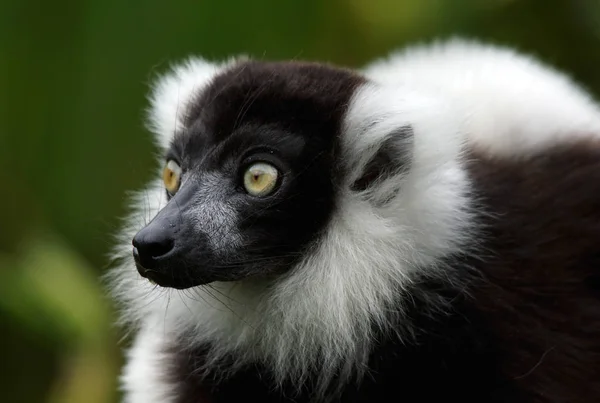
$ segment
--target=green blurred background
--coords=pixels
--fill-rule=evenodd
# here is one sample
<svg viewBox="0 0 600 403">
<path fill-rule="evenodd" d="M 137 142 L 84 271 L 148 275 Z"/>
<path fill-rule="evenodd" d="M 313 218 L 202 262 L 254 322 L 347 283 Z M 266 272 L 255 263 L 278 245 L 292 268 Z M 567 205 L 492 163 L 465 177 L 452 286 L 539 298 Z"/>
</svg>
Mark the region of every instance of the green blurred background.
<svg viewBox="0 0 600 403">
<path fill-rule="evenodd" d="M 0 202 L 0 401 L 4 402 L 60 402 L 105 403 L 118 401 L 116 378 L 122 361 L 121 351 L 127 342 L 112 324 L 115 314 L 99 279 L 106 270 L 113 234 L 126 207 L 126 191 L 137 188 L 150 178 L 154 166 L 150 137 L 142 125 L 149 80 L 173 62 L 193 53 L 216 59 L 242 52 L 266 59 L 294 58 L 327 61 L 355 67 L 407 43 L 458 34 L 492 40 L 530 52 L 568 72 L 595 94 L 600 94 L 600 0 L 240 0 L 236 1 L 202 0 L 173 1 L 159 0 L 1 0 L 0 7 L 0 179 L 2 194 Z"/>
</svg>

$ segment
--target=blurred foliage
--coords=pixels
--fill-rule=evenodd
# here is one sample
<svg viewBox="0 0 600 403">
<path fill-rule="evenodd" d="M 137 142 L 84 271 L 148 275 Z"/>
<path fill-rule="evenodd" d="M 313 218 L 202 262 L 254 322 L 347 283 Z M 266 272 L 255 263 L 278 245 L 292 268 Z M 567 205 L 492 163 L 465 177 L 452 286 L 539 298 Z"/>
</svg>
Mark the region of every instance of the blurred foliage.
<svg viewBox="0 0 600 403">
<path fill-rule="evenodd" d="M 171 63 L 193 53 L 216 59 L 243 52 L 264 59 L 290 58 L 327 61 L 356 67 L 407 43 L 458 34 L 507 44 L 537 55 L 567 72 L 596 94 L 600 94 L 600 2 L 596 0 L 230 0 L 131 1 L 113 0 L 1 0 L 0 5 L 0 178 L 4 195 L 0 202 L 0 353 L 2 402 L 69 402 L 104 403 L 117 401 L 117 375 L 122 362 L 118 332 L 112 325 L 115 315 L 98 278 L 106 269 L 113 234 L 126 207 L 125 191 L 140 187 L 153 171 L 153 148 L 142 123 L 149 81 Z"/>
</svg>

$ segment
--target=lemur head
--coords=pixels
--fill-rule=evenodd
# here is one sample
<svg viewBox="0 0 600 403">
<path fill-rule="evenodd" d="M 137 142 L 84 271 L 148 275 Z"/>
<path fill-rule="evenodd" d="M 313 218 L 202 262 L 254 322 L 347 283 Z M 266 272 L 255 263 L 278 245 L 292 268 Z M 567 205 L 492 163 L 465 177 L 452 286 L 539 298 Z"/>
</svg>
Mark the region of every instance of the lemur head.
<svg viewBox="0 0 600 403">
<path fill-rule="evenodd" d="M 181 122 L 172 135 L 165 153 L 163 179 L 168 201 L 152 221 L 133 238 L 133 252 L 139 273 L 161 286 L 183 289 L 217 281 L 233 281 L 255 276 L 270 277 L 287 272 L 309 251 L 315 249 L 331 221 L 334 211 L 342 207 L 341 198 L 351 197 L 351 193 L 367 195 L 375 208 L 381 208 L 393 197 L 410 166 L 413 129 L 409 123 L 378 132 L 379 138 L 351 138 L 351 131 L 369 131 L 393 118 L 380 111 L 349 127 L 349 107 L 359 88 L 367 84 L 366 79 L 349 70 L 319 64 L 242 61 L 224 69 L 179 106 L 178 118 Z M 379 185 L 379 200 L 375 200 L 371 186 Z M 383 180 L 392 177 L 396 180 L 386 186 Z"/>
<path fill-rule="evenodd" d="M 240 280 L 250 276 L 268 276 L 288 270 L 324 229 L 336 204 L 338 188 L 344 176 L 340 139 L 343 116 L 352 95 L 363 79 L 349 71 L 318 65 L 293 63 L 262 63 L 247 61 L 231 67 L 217 76 L 181 107 L 182 127 L 174 133 L 165 155 L 163 176 L 168 202 L 153 220 L 133 238 L 134 254 L 139 273 L 162 286 L 186 288 L 216 281 Z"/>
</svg>

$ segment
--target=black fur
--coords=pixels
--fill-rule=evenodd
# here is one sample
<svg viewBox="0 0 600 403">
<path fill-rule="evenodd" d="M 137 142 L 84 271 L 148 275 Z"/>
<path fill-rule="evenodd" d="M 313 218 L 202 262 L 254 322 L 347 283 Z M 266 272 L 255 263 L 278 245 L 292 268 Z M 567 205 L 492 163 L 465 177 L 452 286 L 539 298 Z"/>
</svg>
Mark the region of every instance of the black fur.
<svg viewBox="0 0 600 403">
<path fill-rule="evenodd" d="M 394 335 L 379 333 L 370 358 L 368 375 L 359 383 L 348 383 L 337 402 L 414 402 L 533 403 L 600 402 L 600 293 L 598 281 L 600 271 L 600 144 L 587 143 L 553 149 L 519 161 L 494 160 L 473 152 L 468 166 L 483 213 L 477 219 L 483 229 L 476 248 L 484 252 L 477 256 L 453 256 L 446 263 L 455 271 L 471 278 L 469 289 L 453 288 L 447 284 L 425 279 L 414 286 L 408 308 L 408 317 L 397 324 L 400 330 L 413 329 L 402 344 Z M 294 395 L 289 384 L 278 390 L 271 382 L 269 370 L 257 363 L 220 382 L 199 379 L 194 371 L 203 363 L 203 349 L 183 350 L 174 345 L 170 351 L 173 381 L 180 387 L 177 403 L 207 402 L 212 403 L 249 401 L 272 402 L 309 402 L 312 393 L 308 382 L 300 395 Z M 436 310 L 431 306 L 432 296 L 451 302 L 446 311 Z"/>
<path fill-rule="evenodd" d="M 352 191 L 364 191 L 389 177 L 409 168 L 410 162 L 410 148 L 409 140 L 412 140 L 413 131 L 410 126 L 405 126 L 390 134 L 379 146 L 377 151 L 367 164 L 361 177 L 354 182 L 351 186 Z"/>
<path fill-rule="evenodd" d="M 494 253 L 478 266 L 485 275 L 485 281 L 472 291 L 478 308 L 486 318 L 491 332 L 497 336 L 502 371 L 521 391 L 518 402 L 600 402 L 600 289 L 597 280 L 600 275 L 600 142 L 582 142 L 567 146 L 560 146 L 520 162 L 496 161 L 480 157 L 474 160 L 471 170 L 483 197 L 482 202 L 496 213 L 496 219 L 490 223 L 486 248 Z"/>
</svg>

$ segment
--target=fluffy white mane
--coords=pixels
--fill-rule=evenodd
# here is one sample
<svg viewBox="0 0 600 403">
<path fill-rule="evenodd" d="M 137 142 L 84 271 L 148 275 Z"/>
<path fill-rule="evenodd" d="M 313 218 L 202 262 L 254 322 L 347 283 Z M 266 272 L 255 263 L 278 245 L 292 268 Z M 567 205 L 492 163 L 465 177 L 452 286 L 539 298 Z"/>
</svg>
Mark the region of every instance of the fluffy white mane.
<svg viewBox="0 0 600 403">
<path fill-rule="evenodd" d="M 598 135 L 600 124 L 600 108 L 588 93 L 580 87 L 567 75 L 557 71 L 530 56 L 521 54 L 512 49 L 458 39 L 426 45 L 410 47 L 370 64 L 365 70 L 366 75 L 375 81 L 387 85 L 407 83 L 414 87 L 441 96 L 464 113 L 465 133 L 472 145 L 493 155 L 509 157 L 543 149 L 549 145 L 569 140 L 575 137 Z"/>
<path fill-rule="evenodd" d="M 164 380 L 162 356 L 165 343 L 187 332 L 189 345 L 213 342 L 215 346 L 208 357 L 215 362 L 225 354 L 236 352 L 239 365 L 254 359 L 271 365 L 279 381 L 289 378 L 301 381 L 310 367 L 319 367 L 323 389 L 328 384 L 335 370 L 342 366 L 345 375 L 363 370 L 369 352 L 373 322 L 385 329 L 391 319 L 389 311 L 399 311 L 402 292 L 417 275 L 447 275 L 437 263 L 440 258 L 469 244 L 475 230 L 470 221 L 469 184 L 461 158 L 464 147 L 475 146 L 501 157 L 537 150 L 559 141 L 567 141 L 574 135 L 600 134 L 600 111 L 587 95 L 560 74 L 511 51 L 456 40 L 448 43 L 410 49 L 367 67 L 364 73 L 373 81 L 357 89 L 345 117 L 342 144 L 350 175 L 340 197 L 340 203 L 320 244 L 289 273 L 268 287 L 259 281 L 214 284 L 183 291 L 158 289 L 136 273 L 130 249 L 132 236 L 166 203 L 160 179 L 138 194 L 116 255 L 121 263 L 112 272 L 114 294 L 123 307 L 123 321 L 139 330 L 122 377 L 127 403 L 170 402 L 174 388 Z M 166 147 L 173 132 L 183 124 L 180 112 L 200 88 L 225 66 L 191 58 L 159 80 L 151 98 L 150 123 L 160 147 Z M 377 145 L 403 126 L 410 125 L 414 132 L 410 144 L 398 137 L 398 149 L 410 148 L 411 168 L 380 184 L 374 191 L 362 194 L 351 192 L 348 185 L 359 175 Z M 400 185 L 400 190 L 392 201 L 379 208 L 368 200 L 382 196 Z"/>
</svg>

